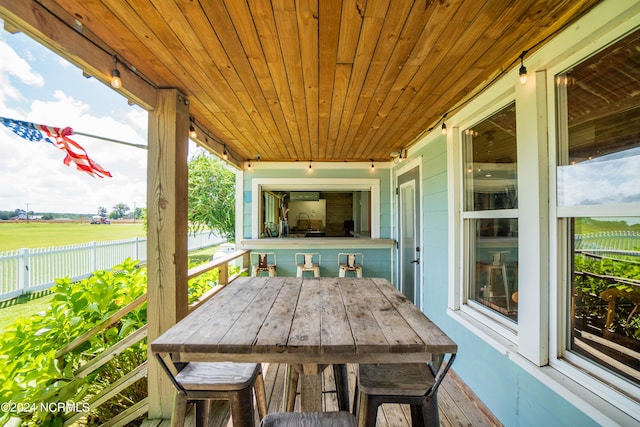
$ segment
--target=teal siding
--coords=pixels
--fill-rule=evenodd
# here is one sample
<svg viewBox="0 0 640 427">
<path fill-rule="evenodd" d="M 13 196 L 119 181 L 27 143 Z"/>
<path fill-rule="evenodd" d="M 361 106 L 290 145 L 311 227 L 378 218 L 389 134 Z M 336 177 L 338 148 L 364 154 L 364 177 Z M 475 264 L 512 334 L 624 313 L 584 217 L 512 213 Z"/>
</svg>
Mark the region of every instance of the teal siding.
<svg viewBox="0 0 640 427">
<path fill-rule="evenodd" d="M 459 352 L 453 369 L 500 420 L 505 426 L 597 426 L 589 417 L 513 362 L 508 356 L 498 351 L 447 315 L 448 299 L 448 199 L 446 165 L 446 142 L 444 137 L 439 137 L 416 153 L 425 159 L 422 170 L 423 200 L 423 242 L 424 252 L 423 305 L 425 313 L 459 345 Z"/>
<path fill-rule="evenodd" d="M 354 247 L 352 250 L 344 249 L 309 249 L 308 252 L 317 252 L 321 254 L 321 264 L 320 273 L 322 277 L 338 277 L 338 254 L 342 252 L 355 252 L 364 254 L 363 277 L 379 277 L 391 280 L 391 259 L 390 249 L 362 249 L 357 247 L 357 239 L 354 239 Z M 295 277 L 297 270 L 295 262 L 295 252 L 305 252 L 299 249 L 268 249 L 264 250 L 255 250 L 252 252 L 272 252 L 276 254 L 277 262 L 277 272 L 278 276 Z M 305 273 L 305 277 L 311 277 L 313 273 Z M 354 273 L 347 273 L 348 278 L 354 276 Z"/>
</svg>

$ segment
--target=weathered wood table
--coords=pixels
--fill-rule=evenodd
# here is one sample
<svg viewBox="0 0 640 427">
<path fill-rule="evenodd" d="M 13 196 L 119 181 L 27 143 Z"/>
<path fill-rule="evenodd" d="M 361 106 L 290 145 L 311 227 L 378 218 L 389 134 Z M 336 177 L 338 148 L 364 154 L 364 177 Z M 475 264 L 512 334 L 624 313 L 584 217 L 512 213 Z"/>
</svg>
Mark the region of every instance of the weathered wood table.
<svg viewBox="0 0 640 427">
<path fill-rule="evenodd" d="M 153 342 L 150 347 L 154 353 L 170 353 L 175 362 L 204 361 L 221 361 L 301 364 L 301 410 L 310 412 L 322 410 L 320 365 L 352 363 L 391 363 L 430 362 L 433 356 L 457 352 L 457 345 L 435 325 L 409 300 L 384 279 L 360 278 L 325 278 L 247 277 L 238 279 L 203 304 Z"/>
</svg>

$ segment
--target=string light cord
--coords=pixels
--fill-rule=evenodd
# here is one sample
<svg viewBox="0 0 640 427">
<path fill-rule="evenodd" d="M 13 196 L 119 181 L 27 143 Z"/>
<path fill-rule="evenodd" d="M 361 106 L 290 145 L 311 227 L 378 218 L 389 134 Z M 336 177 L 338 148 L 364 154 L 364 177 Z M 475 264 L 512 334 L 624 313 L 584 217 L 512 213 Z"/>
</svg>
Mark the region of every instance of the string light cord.
<svg viewBox="0 0 640 427">
<path fill-rule="evenodd" d="M 106 48 L 102 46 L 95 41 L 88 37 L 81 31 L 77 28 L 64 20 L 45 5 L 39 0 L 34 0 L 37 5 L 48 12 L 50 16 L 54 17 L 55 19 L 68 28 L 72 30 L 105 54 L 112 60 L 117 57 L 117 63 L 123 65 L 124 68 L 128 69 L 131 73 L 139 78 L 148 85 L 157 90 L 161 88 L 160 87 L 138 71 L 136 67 L 123 60 L 121 56 L 113 52 L 109 52 Z"/>
</svg>

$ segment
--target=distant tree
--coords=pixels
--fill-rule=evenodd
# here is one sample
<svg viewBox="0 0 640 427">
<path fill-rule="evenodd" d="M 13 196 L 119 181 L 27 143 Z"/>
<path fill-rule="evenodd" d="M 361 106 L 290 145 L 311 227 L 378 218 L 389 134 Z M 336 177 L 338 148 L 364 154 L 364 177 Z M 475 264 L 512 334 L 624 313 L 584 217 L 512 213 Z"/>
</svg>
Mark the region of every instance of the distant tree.
<svg viewBox="0 0 640 427">
<path fill-rule="evenodd" d="M 42 216 L 43 221 L 44 220 L 52 220 L 54 218 L 52 213 L 47 213 Z"/>
<path fill-rule="evenodd" d="M 137 220 L 138 219 L 142 218 L 143 214 L 143 208 L 137 207 L 136 207 L 133 213 L 133 218 Z"/>
<path fill-rule="evenodd" d="M 111 209 L 113 209 L 109 216 L 109 218 L 115 219 L 119 219 L 123 218 L 130 209 L 126 204 L 122 203 L 118 203 Z"/>
<path fill-rule="evenodd" d="M 107 215 L 107 209 L 104 207 L 102 206 L 97 209 L 97 215 L 104 217 L 108 216 Z"/>
<path fill-rule="evenodd" d="M 188 190 L 188 219 L 194 232 L 207 228 L 218 231 L 223 237 L 232 242 L 235 238 L 235 174 L 226 168 L 225 163 L 201 149 L 190 160 L 188 166 L 189 179 Z"/>
</svg>

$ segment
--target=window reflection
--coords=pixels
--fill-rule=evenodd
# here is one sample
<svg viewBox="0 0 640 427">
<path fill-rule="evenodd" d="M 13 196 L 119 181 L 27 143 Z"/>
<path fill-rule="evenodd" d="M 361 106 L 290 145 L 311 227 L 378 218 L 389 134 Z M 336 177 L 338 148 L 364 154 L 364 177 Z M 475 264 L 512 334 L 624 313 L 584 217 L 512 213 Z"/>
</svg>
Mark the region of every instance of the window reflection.
<svg viewBox="0 0 640 427">
<path fill-rule="evenodd" d="M 507 107 L 484 121 L 463 132 L 464 152 L 464 160 L 465 210 L 470 211 L 477 211 L 501 209 L 517 209 L 517 160 L 515 102 Z"/>
<path fill-rule="evenodd" d="M 640 384 L 640 216 L 623 217 L 621 211 L 640 212 L 640 110 L 638 53 L 640 49 L 640 29 L 556 77 L 559 142 L 557 176 L 557 206 L 562 208 L 561 227 L 566 230 L 567 244 L 562 258 L 567 260 L 566 290 L 571 304 L 568 311 L 568 349 L 636 384 Z M 598 208 L 584 208 L 595 204 Z"/>
<path fill-rule="evenodd" d="M 470 255 L 469 288 L 468 299 L 475 301 L 492 309 L 514 321 L 517 321 L 518 293 L 518 249 L 517 245 L 518 219 L 479 219 L 469 221 L 471 249 Z"/>
<path fill-rule="evenodd" d="M 571 286 L 573 313 L 571 317 L 571 349 L 577 353 L 600 362 L 621 375 L 638 382 L 640 378 L 640 217 L 618 219 L 596 218 L 574 218 L 571 238 L 574 265 Z"/>
<path fill-rule="evenodd" d="M 517 212 L 518 202 L 516 126 L 515 103 L 511 104 L 463 132 L 463 171 L 465 219 L 466 228 L 465 241 L 468 249 L 467 276 L 467 300 L 476 302 L 517 323 L 518 291 L 518 229 Z"/>
</svg>

